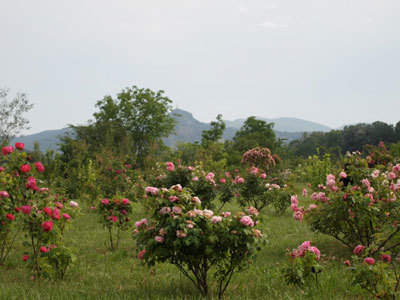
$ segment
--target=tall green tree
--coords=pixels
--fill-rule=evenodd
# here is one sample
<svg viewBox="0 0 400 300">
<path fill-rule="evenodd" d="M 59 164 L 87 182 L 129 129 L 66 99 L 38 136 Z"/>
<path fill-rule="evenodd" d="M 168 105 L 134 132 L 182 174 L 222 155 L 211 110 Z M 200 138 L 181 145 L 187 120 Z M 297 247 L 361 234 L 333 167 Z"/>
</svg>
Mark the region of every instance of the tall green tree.
<svg viewBox="0 0 400 300">
<path fill-rule="evenodd" d="M 217 118 L 216 116 L 216 121 L 212 121 L 210 125 L 211 125 L 211 129 L 202 131 L 202 145 L 204 145 L 210 142 L 217 142 L 221 140 L 223 136 L 224 131 L 226 127 L 226 125 L 223 119 L 221 114 L 218 114 Z"/>
<path fill-rule="evenodd" d="M 24 114 L 33 108 L 33 104 L 30 103 L 28 98 L 26 94 L 22 93 L 18 93 L 11 99 L 9 99 L 9 89 L 5 88 L 0 88 L 0 145 L 8 143 L 11 138 L 19 134 L 24 130 L 29 128 L 29 120 L 23 116 Z"/>
<path fill-rule="evenodd" d="M 263 120 L 259 120 L 252 116 L 247 119 L 242 126 L 239 131 L 237 131 L 233 139 L 233 148 L 238 151 L 242 153 L 250 149 L 257 147 L 265 147 L 270 148 L 273 153 L 279 144 L 274 133 L 273 129 L 274 123 L 268 123 Z"/>
<path fill-rule="evenodd" d="M 137 165 L 142 166 L 146 157 L 152 149 L 158 149 L 155 144 L 162 144 L 162 139 L 172 133 L 175 127 L 175 121 L 170 115 L 172 108 L 172 101 L 164 95 L 163 91 L 155 92 L 149 89 L 134 87 L 124 89 L 114 98 L 109 95 L 100 100 L 95 104 L 98 111 L 94 113 L 94 120 L 89 121 L 88 125 L 82 126 L 70 126 L 75 130 L 71 137 L 76 140 L 83 140 L 88 145 L 90 153 L 98 152 L 104 148 L 112 149 L 113 153 L 122 153 L 129 154 L 136 158 Z M 63 141 L 70 141 L 68 138 Z"/>
</svg>

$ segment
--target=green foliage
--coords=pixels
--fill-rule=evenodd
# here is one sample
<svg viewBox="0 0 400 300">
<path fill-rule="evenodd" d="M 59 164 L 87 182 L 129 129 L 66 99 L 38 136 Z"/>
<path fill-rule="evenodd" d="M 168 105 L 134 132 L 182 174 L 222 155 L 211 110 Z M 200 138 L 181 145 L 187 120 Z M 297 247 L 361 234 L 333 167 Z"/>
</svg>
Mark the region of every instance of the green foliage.
<svg viewBox="0 0 400 300">
<path fill-rule="evenodd" d="M 250 149 L 257 147 L 265 147 L 270 149 L 273 151 L 278 147 L 278 143 L 273 129 L 273 123 L 268 124 L 268 123 L 262 120 L 259 120 L 254 117 L 249 117 L 244 123 L 242 127 L 236 133 L 233 139 L 233 149 L 242 153 Z"/>
<path fill-rule="evenodd" d="M 136 156 L 138 165 L 142 165 L 146 156 L 149 152 L 152 144 L 169 135 L 173 131 L 175 124 L 175 120 L 169 115 L 172 101 L 163 95 L 163 91 L 154 92 L 149 89 L 140 89 L 135 86 L 131 88 L 127 88 L 123 90 L 118 94 L 116 100 L 110 96 L 106 96 L 101 100 L 97 102 L 96 107 L 100 110 L 94 114 L 95 120 L 95 126 L 110 128 L 125 134 L 129 138 L 132 154 Z"/>
<path fill-rule="evenodd" d="M 221 114 L 219 114 L 216 119 L 216 121 L 212 121 L 211 124 L 211 128 L 208 130 L 202 132 L 202 145 L 205 145 L 210 142 L 217 142 L 223 137 L 223 133 L 225 129 L 226 126 Z"/>
<path fill-rule="evenodd" d="M 400 283 L 399 268 L 397 263 L 393 262 L 390 254 L 382 254 L 380 260 L 376 260 L 372 258 L 368 258 L 370 263 L 367 263 L 365 256 L 357 257 L 359 256 L 353 256 L 352 264 L 349 269 L 350 273 L 350 279 L 352 280 L 352 284 L 357 285 L 378 299 L 396 299 L 399 295 L 399 287 Z M 365 251 L 368 252 L 369 248 Z"/>
<path fill-rule="evenodd" d="M 305 166 L 299 166 L 300 176 L 305 182 L 310 183 L 313 189 L 317 188 L 319 184 L 324 184 L 326 180 L 326 175 L 330 173 L 331 169 L 331 162 L 329 154 L 325 154 L 322 159 L 319 156 L 319 152 L 316 153 L 318 154 L 308 158 L 305 162 Z"/>
</svg>

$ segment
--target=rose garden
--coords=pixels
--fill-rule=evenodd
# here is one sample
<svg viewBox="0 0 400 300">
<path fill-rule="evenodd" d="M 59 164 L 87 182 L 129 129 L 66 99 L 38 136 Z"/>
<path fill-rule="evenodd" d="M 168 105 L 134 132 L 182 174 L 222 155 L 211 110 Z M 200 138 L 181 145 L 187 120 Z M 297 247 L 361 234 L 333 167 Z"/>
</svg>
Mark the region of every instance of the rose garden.
<svg viewBox="0 0 400 300">
<path fill-rule="evenodd" d="M 168 117 L 170 100 L 148 90 L 140 90 L 135 87 L 118 94 L 118 101 L 107 97 L 99 102 L 95 121 L 86 126 L 73 126 L 75 136 L 65 136 L 60 147 L 61 153 L 27 151 L 21 142 L 3 146 L 0 161 L 0 299 L 223 299 L 291 299 L 295 298 L 320 299 L 395 299 L 400 295 L 400 162 L 398 152 L 389 151 L 386 144 L 366 145 L 360 150 L 336 154 L 336 150 L 305 157 L 295 156 L 275 139 L 271 125 L 250 117 L 231 142 L 220 142 L 225 126 L 220 115 L 203 134 L 201 143 L 180 144 L 174 150 L 164 146 L 158 139 L 171 133 L 174 124 Z M 142 118 L 145 108 L 136 113 L 130 103 L 142 98 L 152 99 L 151 117 Z M 143 131 L 144 123 L 153 119 L 159 120 L 149 125 L 153 130 Z M 133 127 L 139 122 L 143 125 L 136 132 Z M 136 114 L 137 119 L 128 119 Z"/>
</svg>

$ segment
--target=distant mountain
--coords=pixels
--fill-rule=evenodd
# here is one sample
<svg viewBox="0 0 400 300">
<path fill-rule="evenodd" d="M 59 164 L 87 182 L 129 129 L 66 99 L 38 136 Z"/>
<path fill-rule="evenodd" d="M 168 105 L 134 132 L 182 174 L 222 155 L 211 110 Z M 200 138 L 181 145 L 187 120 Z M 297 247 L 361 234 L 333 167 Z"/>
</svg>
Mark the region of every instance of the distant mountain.
<svg viewBox="0 0 400 300">
<path fill-rule="evenodd" d="M 318 131 L 327 132 L 331 130 L 331 128 L 327 126 L 318 123 L 297 118 L 287 118 L 289 117 L 271 119 L 262 117 L 255 117 L 258 119 L 266 121 L 268 123 L 274 123 L 274 130 L 284 132 L 309 132 Z M 233 121 L 226 121 L 226 126 L 239 129 L 243 124 L 246 119 L 237 119 Z"/>
<path fill-rule="evenodd" d="M 201 142 L 202 131 L 210 129 L 210 124 L 201 122 L 193 117 L 192 113 L 179 109 L 174 109 L 170 115 L 177 121 L 175 133 L 164 139 L 165 144 L 172 147 L 178 142 Z M 285 118 L 269 119 L 260 117 L 259 119 L 275 123 L 274 130 L 277 137 L 283 139 L 287 142 L 300 138 L 304 132 L 321 131 L 327 131 L 331 130 L 329 127 L 310 121 L 294 118 Z M 33 150 L 35 141 L 39 142 L 42 152 L 48 149 L 58 150 L 59 138 L 72 130 L 68 128 L 64 128 L 59 130 L 48 130 L 38 133 L 13 139 L 11 145 L 17 141 L 24 142 L 27 150 Z M 233 121 L 226 121 L 226 127 L 223 138 L 230 141 L 243 124 L 246 119 L 237 119 Z"/>
</svg>

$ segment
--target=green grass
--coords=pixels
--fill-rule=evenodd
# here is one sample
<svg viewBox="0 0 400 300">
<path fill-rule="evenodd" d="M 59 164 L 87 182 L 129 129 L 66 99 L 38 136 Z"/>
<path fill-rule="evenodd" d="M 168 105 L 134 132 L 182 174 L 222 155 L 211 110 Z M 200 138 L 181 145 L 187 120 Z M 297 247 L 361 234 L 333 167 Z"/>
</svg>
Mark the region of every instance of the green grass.
<svg viewBox="0 0 400 300">
<path fill-rule="evenodd" d="M 197 299 L 202 298 L 190 281 L 182 276 L 173 265 L 161 264 L 150 270 L 136 258 L 136 250 L 130 232 L 124 232 L 119 249 L 114 252 L 108 251 L 104 244 L 107 238 L 107 232 L 98 222 L 97 215 L 88 211 L 77 217 L 66 233 L 67 242 L 75 251 L 78 258 L 68 271 L 64 281 L 40 280 L 32 279 L 32 274 L 21 259 L 23 251 L 21 239 L 5 265 L 0 268 L 0 299 Z M 263 211 L 264 218 L 262 226 L 269 242 L 259 255 L 256 263 L 250 265 L 242 272 L 235 275 L 225 294 L 225 299 L 366 299 L 367 295 L 358 288 L 351 285 L 342 262 L 350 257 L 351 253 L 339 243 L 326 236 L 310 232 L 306 225 L 293 220 L 289 210 L 282 216 L 276 216 L 272 210 Z M 322 262 L 325 268 L 320 277 L 320 283 L 317 288 L 314 284 L 303 289 L 285 284 L 281 271 L 282 267 L 287 261 L 287 249 L 295 248 L 306 239 L 315 242 L 323 255 Z M 141 206 L 136 204 L 134 209 L 135 213 L 134 220 L 145 216 Z M 211 300 L 216 298 L 216 287 L 212 284 Z M 238 210 L 234 205 L 225 209 Z"/>
</svg>

